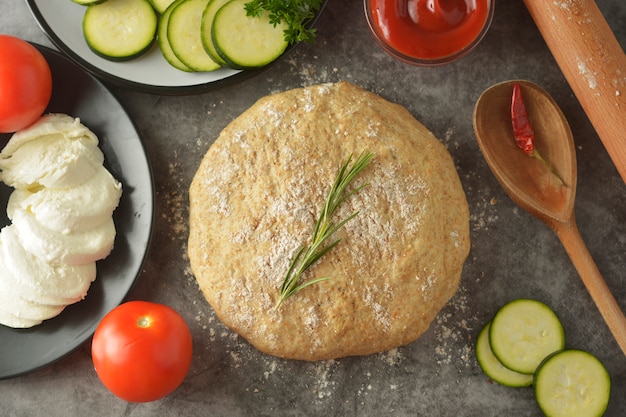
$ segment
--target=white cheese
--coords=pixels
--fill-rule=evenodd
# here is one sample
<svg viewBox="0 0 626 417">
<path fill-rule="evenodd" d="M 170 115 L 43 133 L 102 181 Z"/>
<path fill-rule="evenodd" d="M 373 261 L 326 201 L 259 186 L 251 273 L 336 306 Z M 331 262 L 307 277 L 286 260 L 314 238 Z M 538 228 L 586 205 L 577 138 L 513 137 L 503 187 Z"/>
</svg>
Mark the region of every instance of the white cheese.
<svg viewBox="0 0 626 417">
<path fill-rule="evenodd" d="M 17 229 L 20 242 L 25 249 L 48 262 L 60 262 L 72 265 L 81 265 L 104 259 L 111 251 L 116 233 L 114 223 L 111 217 L 103 223 L 91 229 L 67 234 L 52 230 L 37 222 L 33 215 L 23 210 L 18 209 L 13 213 L 12 222 Z"/>
<path fill-rule="evenodd" d="M 34 190 L 16 189 L 10 196 L 7 208 L 8 217 L 13 218 L 15 210 L 22 210 L 32 215 L 36 222 L 52 230 L 66 234 L 85 231 L 95 227 L 109 220 L 118 204 L 122 193 L 121 185 L 110 173 L 106 168 L 100 166 L 89 180 L 75 187 L 55 188 L 42 188 Z"/>
<path fill-rule="evenodd" d="M 0 256 L 4 256 L 4 265 L 7 272 L 5 281 L 18 291 L 21 297 L 31 302 L 54 305 L 69 304 L 82 300 L 85 296 L 91 284 L 96 279 L 96 266 L 95 262 L 74 266 L 61 263 L 48 262 L 43 259 L 24 249 L 19 240 L 15 225 L 4 227 L 0 233 Z"/>
<path fill-rule="evenodd" d="M 44 136 L 27 142 L 17 149 L 5 159 L 0 159 L 0 167 L 4 183 L 10 186 L 23 189 L 43 187 L 51 187 L 56 188 L 77 186 L 89 179 L 95 174 L 97 167 L 102 165 L 103 155 L 99 148 L 82 138 L 69 140 L 61 134 Z"/>
<path fill-rule="evenodd" d="M 30 302 L 21 297 L 21 295 L 17 288 L 10 285 L 10 279 L 6 276 L 9 274 L 5 265 L 5 261 L 4 252 L 0 251 L 0 268 L 3 272 L 0 276 L 0 312 L 4 312 L 4 315 L 14 319 L 23 319 L 27 321 L 39 322 L 53 317 L 59 314 L 64 309 L 65 305 L 50 305 Z M 3 315 L 0 313 L 0 323 Z"/>
<path fill-rule="evenodd" d="M 28 142 L 45 136 L 60 134 L 69 139 L 84 138 L 97 146 L 99 142 L 97 136 L 85 126 L 78 119 L 65 114 L 54 113 L 45 115 L 26 129 L 17 132 L 13 134 L 10 140 L 0 153 L 0 159 L 6 159 L 11 155 L 20 147 Z"/>
<path fill-rule="evenodd" d="M 33 320 L 15 316 L 15 315 L 10 312 L 0 308 L 0 324 L 8 327 L 15 328 L 29 328 L 41 324 L 42 320 Z"/>
<path fill-rule="evenodd" d="M 13 223 L 0 231 L 0 324 L 18 328 L 32 327 L 61 313 L 66 306 L 83 299 L 96 276 L 96 262 L 108 256 L 113 247 L 116 231 L 112 215 L 121 198 L 122 186 L 104 166 L 104 156 L 98 145 L 98 138 L 76 118 L 61 114 L 45 115 L 29 128 L 14 134 L 0 154 L 0 177 L 6 184 L 15 188 L 9 199 L 6 213 Z"/>
</svg>

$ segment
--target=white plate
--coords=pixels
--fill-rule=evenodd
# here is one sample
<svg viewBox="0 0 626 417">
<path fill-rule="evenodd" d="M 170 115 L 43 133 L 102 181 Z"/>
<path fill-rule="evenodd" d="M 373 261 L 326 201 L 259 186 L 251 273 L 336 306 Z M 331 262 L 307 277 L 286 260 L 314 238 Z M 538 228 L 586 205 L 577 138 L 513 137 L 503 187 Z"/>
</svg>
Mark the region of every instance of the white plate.
<svg viewBox="0 0 626 417">
<path fill-rule="evenodd" d="M 175 69 L 163 57 L 156 43 L 149 52 L 134 60 L 123 62 L 116 62 L 104 59 L 91 51 L 83 37 L 82 24 L 85 7 L 68 0 L 26 0 L 32 14 L 41 28 L 56 46 L 82 67 L 99 77 L 120 85 L 142 91 L 161 94 L 184 94 L 206 91 L 230 83 L 240 81 L 258 73 L 261 70 L 247 71 L 222 69 L 213 72 L 197 73 L 189 73 Z"/>
</svg>

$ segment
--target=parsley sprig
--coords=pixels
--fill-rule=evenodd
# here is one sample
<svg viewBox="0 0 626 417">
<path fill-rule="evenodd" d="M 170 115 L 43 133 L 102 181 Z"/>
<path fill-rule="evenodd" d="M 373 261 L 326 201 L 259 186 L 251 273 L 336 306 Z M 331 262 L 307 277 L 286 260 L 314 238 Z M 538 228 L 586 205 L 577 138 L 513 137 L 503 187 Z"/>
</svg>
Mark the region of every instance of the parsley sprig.
<svg viewBox="0 0 626 417">
<path fill-rule="evenodd" d="M 329 193 L 325 204 L 315 225 L 310 245 L 306 247 L 301 247 L 297 252 L 284 278 L 280 291 L 280 298 L 275 307 L 277 309 L 289 297 L 311 285 L 329 279 L 328 277 L 314 279 L 300 284 L 299 282 L 304 271 L 338 244 L 342 240 L 339 238 L 324 247 L 324 243 L 338 230 L 349 221 L 358 215 L 358 210 L 336 224 L 332 220 L 333 215 L 342 202 L 368 185 L 365 184 L 347 191 L 347 186 L 360 172 L 368 166 L 374 155 L 369 152 L 362 152 L 351 167 L 352 155 L 348 158 L 339 171 Z"/>
<path fill-rule="evenodd" d="M 284 21 L 288 27 L 284 32 L 285 40 L 291 44 L 304 41 L 309 43 L 314 41 L 317 31 L 313 28 L 307 28 L 307 24 L 312 20 L 320 9 L 324 0 L 251 0 L 245 4 L 246 14 L 249 16 L 261 16 L 265 12 L 269 13 L 270 24 L 275 26 Z"/>
</svg>

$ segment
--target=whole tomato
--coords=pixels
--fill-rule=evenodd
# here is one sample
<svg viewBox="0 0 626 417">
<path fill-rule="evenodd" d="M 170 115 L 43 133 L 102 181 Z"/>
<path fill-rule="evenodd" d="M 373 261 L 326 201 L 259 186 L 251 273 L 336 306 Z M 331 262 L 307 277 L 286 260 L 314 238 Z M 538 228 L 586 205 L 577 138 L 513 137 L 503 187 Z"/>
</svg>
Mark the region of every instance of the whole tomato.
<svg viewBox="0 0 626 417">
<path fill-rule="evenodd" d="M 95 332 L 92 343 L 92 358 L 96 372 L 103 384 L 113 393 L 120 398 L 130 402 L 146 402 L 160 399 L 175 390 L 184 380 L 189 370 L 192 357 L 192 339 L 190 331 L 184 319 L 174 310 L 166 305 L 143 301 L 131 301 L 120 305 L 108 313 L 99 324 Z"/>
<path fill-rule="evenodd" d="M 51 98 L 52 90 L 52 77 L 49 65 L 44 57 L 34 46 L 23 40 L 9 35 L 0 35 L 0 133 L 14 132 L 27 127 L 38 119 L 44 112 Z"/>
</svg>

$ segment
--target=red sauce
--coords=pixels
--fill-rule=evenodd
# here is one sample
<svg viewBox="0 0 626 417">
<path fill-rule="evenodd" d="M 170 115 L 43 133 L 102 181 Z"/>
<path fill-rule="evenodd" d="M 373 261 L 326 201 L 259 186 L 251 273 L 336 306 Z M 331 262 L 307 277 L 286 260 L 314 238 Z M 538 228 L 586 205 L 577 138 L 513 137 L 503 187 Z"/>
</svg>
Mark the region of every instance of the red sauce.
<svg viewBox="0 0 626 417">
<path fill-rule="evenodd" d="M 413 58 L 426 59 L 435 59 L 447 57 L 465 49 L 479 36 L 488 18 L 490 11 L 490 0 L 369 0 L 372 25 L 384 42 L 402 54 Z"/>
</svg>

